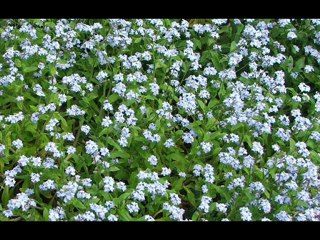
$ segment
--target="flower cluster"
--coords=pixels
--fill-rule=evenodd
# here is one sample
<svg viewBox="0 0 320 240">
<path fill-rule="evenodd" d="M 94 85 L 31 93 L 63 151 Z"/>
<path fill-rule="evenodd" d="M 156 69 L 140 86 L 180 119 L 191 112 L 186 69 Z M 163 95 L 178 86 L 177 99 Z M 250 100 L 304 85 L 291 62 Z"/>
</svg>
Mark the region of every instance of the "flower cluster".
<svg viewBox="0 0 320 240">
<path fill-rule="evenodd" d="M 0 220 L 14 219 L 56 221 L 233 221 L 320 221 L 319 169 L 320 151 L 318 147 L 320 140 L 320 98 L 319 69 L 320 19 L 282 19 L 278 20 L 244 19 L 220 19 L 195 21 L 158 19 L 90 19 L 14 19 L 0 20 L 0 128 Z"/>
</svg>

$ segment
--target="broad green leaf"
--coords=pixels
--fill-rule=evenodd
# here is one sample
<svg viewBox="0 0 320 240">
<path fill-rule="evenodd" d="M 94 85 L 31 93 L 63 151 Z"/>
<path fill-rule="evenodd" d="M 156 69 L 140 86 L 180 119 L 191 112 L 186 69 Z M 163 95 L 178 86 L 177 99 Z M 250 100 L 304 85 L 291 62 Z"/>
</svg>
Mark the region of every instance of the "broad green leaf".
<svg viewBox="0 0 320 240">
<path fill-rule="evenodd" d="M 10 200 L 9 188 L 6 184 L 3 189 L 2 195 L 1 199 L 2 203 L 3 206 L 7 206 L 9 200 Z"/>
<path fill-rule="evenodd" d="M 237 48 L 236 43 L 237 42 L 233 41 L 232 40 L 230 48 L 230 52 L 234 52 Z"/>
<path fill-rule="evenodd" d="M 294 69 L 296 70 L 294 71 L 298 71 L 302 69 L 303 67 L 304 69 L 305 63 L 305 57 L 302 57 L 300 58 L 296 61 Z"/>
<path fill-rule="evenodd" d="M 132 218 L 129 213 L 126 209 L 122 208 L 123 209 L 119 209 L 118 212 L 120 218 L 118 219 L 121 221 L 131 221 L 132 219 Z"/>
<path fill-rule="evenodd" d="M 86 207 L 81 201 L 77 199 L 73 199 L 72 203 L 75 207 L 79 209 L 84 210 L 86 209 Z"/>
<path fill-rule="evenodd" d="M 108 99 L 109 103 L 112 103 L 116 101 L 119 97 L 117 94 L 113 94 L 109 96 Z"/>
<path fill-rule="evenodd" d="M 31 66 L 23 68 L 23 72 L 27 73 L 36 71 L 38 68 L 37 66 Z"/>
</svg>

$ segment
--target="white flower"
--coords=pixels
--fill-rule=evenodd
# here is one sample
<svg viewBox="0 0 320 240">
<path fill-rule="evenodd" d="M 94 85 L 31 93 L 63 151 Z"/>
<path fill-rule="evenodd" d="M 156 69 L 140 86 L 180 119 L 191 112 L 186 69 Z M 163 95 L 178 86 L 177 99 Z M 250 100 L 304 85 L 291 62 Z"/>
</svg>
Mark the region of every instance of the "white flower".
<svg viewBox="0 0 320 240">
<path fill-rule="evenodd" d="M 12 144 L 15 148 L 20 149 L 23 147 L 23 142 L 19 139 L 15 140 L 12 142 Z"/>
<path fill-rule="evenodd" d="M 83 116 L 85 113 L 86 112 L 82 110 L 76 105 L 72 105 L 70 109 L 69 107 L 66 111 L 68 115 L 73 116 Z"/>
<path fill-rule="evenodd" d="M 270 202 L 266 199 L 262 199 L 259 201 L 260 207 L 263 211 L 265 213 L 270 213 L 271 211 L 271 206 Z"/>
<path fill-rule="evenodd" d="M 301 82 L 298 86 L 301 92 L 310 92 L 310 87 L 306 84 L 302 82 L 302 84 Z"/>
<path fill-rule="evenodd" d="M 168 148 L 173 147 L 174 146 L 174 142 L 173 139 L 169 138 L 169 140 L 168 138 L 164 144 L 165 147 Z"/>
<path fill-rule="evenodd" d="M 252 151 L 253 151 L 259 154 L 260 155 L 262 155 L 264 152 L 264 150 L 261 144 L 259 143 L 261 142 L 253 142 L 252 145 Z"/>
<path fill-rule="evenodd" d="M 155 155 L 151 155 L 148 159 L 147 161 L 153 166 L 156 166 L 158 162 L 158 160 L 156 156 Z"/>
<path fill-rule="evenodd" d="M 57 192 L 57 197 L 63 199 L 63 202 L 66 203 L 73 199 L 75 196 L 79 186 L 76 182 L 74 182 L 71 181 L 66 184 L 62 186 L 62 188 L 58 191 Z"/>
<path fill-rule="evenodd" d="M 105 148 L 101 148 L 100 151 L 101 156 L 105 156 L 109 157 L 110 156 L 110 152 L 108 148 L 104 147 Z"/>
<path fill-rule="evenodd" d="M 105 116 L 103 120 L 102 121 L 102 126 L 106 128 L 110 126 L 112 123 L 112 122 L 108 116 Z"/>
<path fill-rule="evenodd" d="M 24 97 L 22 96 L 18 96 L 16 99 L 16 101 L 20 102 L 24 100 Z"/>
<path fill-rule="evenodd" d="M 125 192 L 127 188 L 124 182 L 117 182 L 116 184 L 116 188 L 122 191 L 123 192 Z"/>
<path fill-rule="evenodd" d="M 155 220 L 152 216 L 148 215 L 145 215 L 145 220 L 148 221 L 155 221 Z"/>
<path fill-rule="evenodd" d="M 103 109 L 106 111 L 113 111 L 113 106 L 109 103 L 110 102 L 106 99 L 103 104 Z"/>
<path fill-rule="evenodd" d="M 227 205 L 222 203 L 216 203 L 216 209 L 221 212 L 225 214 L 227 213 Z"/>
<path fill-rule="evenodd" d="M 94 213 L 90 211 L 86 211 L 85 213 L 76 215 L 74 218 L 75 221 L 95 221 L 95 217 Z"/>
<path fill-rule="evenodd" d="M 210 207 L 209 205 L 212 200 L 212 198 L 207 196 L 202 196 L 201 200 L 201 204 L 199 205 L 199 209 L 203 211 L 205 213 L 209 213 L 209 207 Z"/>
<path fill-rule="evenodd" d="M 56 189 L 56 185 L 53 180 L 50 179 L 46 181 L 39 186 L 40 190 L 46 191 L 49 190 L 54 190 Z"/>
<path fill-rule="evenodd" d="M 104 72 L 105 71 L 101 71 L 97 74 L 96 78 L 100 83 L 104 81 L 104 80 L 108 78 L 108 73 Z"/>
<path fill-rule="evenodd" d="M 38 84 L 36 84 L 33 88 L 34 92 L 35 90 L 36 95 L 41 96 L 39 97 L 45 96 L 44 92 L 42 91 L 42 87 Z"/>
<path fill-rule="evenodd" d="M 74 135 L 71 133 L 66 133 L 66 134 L 62 136 L 62 139 L 70 141 L 74 141 L 75 139 Z"/>
<path fill-rule="evenodd" d="M 287 35 L 287 38 L 290 40 L 297 38 L 297 36 L 294 32 L 290 31 Z"/>
<path fill-rule="evenodd" d="M 180 205 L 181 204 L 181 200 L 177 194 L 175 193 L 171 193 L 170 195 L 170 199 L 173 205 Z"/>
<path fill-rule="evenodd" d="M 162 170 L 161 175 L 166 176 L 170 175 L 171 173 L 171 169 L 166 167 L 163 167 Z"/>
<path fill-rule="evenodd" d="M 91 140 L 90 140 L 86 142 L 86 147 L 85 145 L 86 152 L 87 154 L 92 155 L 93 155 L 98 152 L 98 145 L 94 142 Z"/>
<path fill-rule="evenodd" d="M 90 209 L 95 212 L 99 219 L 100 218 L 102 220 L 106 219 L 105 218 L 105 216 L 108 211 L 108 209 L 106 207 L 93 203 L 90 204 Z"/>
<path fill-rule="evenodd" d="M 309 73 L 314 72 L 314 68 L 310 65 L 306 65 L 304 69 L 306 73 Z"/>
<path fill-rule="evenodd" d="M 140 209 L 137 203 L 135 202 L 131 202 L 133 203 L 127 204 L 127 208 L 130 213 L 138 213 Z"/>
<path fill-rule="evenodd" d="M 240 209 L 241 219 L 244 221 L 251 221 L 252 219 L 252 213 L 250 211 L 248 207 L 241 207 Z"/>
<path fill-rule="evenodd" d="M 72 146 L 69 146 L 67 149 L 67 154 L 74 154 L 76 152 L 76 148 Z"/>
<path fill-rule="evenodd" d="M 201 165 L 197 164 L 195 166 L 194 164 L 193 173 L 194 175 L 198 177 L 199 176 L 200 176 L 203 170 L 203 167 Z"/>
<path fill-rule="evenodd" d="M 194 114 L 197 107 L 196 100 L 196 96 L 194 94 L 190 93 L 183 93 L 179 100 L 177 104 L 179 108 L 181 108 L 186 111 L 189 115 Z"/>
<path fill-rule="evenodd" d="M 31 176 L 31 181 L 32 183 L 36 183 L 40 181 L 40 176 L 42 176 L 38 173 L 31 173 L 30 178 Z"/>
<path fill-rule="evenodd" d="M 185 143 L 192 144 L 194 140 L 193 134 L 190 132 L 188 133 L 184 133 L 182 137 L 182 138 Z"/>
<path fill-rule="evenodd" d="M 103 179 L 104 185 L 104 191 L 108 193 L 109 192 L 113 192 L 114 190 L 114 186 L 115 182 L 113 178 L 108 176 L 107 176 Z"/>
<path fill-rule="evenodd" d="M 211 151 L 213 144 L 212 144 L 208 142 L 201 142 L 200 144 L 202 149 L 204 152 L 205 153 L 209 153 Z"/>
<path fill-rule="evenodd" d="M 90 199 L 91 197 L 91 195 L 83 190 L 79 190 L 81 191 L 78 191 L 76 197 L 80 199 Z"/>
<path fill-rule="evenodd" d="M 1 144 L 0 145 L 0 155 L 4 155 L 4 152 L 6 148 L 5 145 Z"/>
<path fill-rule="evenodd" d="M 85 133 L 87 136 L 88 134 L 89 133 L 91 128 L 89 127 L 91 126 L 86 125 L 82 125 L 81 127 L 81 131 Z"/>
<path fill-rule="evenodd" d="M 284 211 L 282 211 L 274 215 L 279 221 L 292 221 L 292 217 L 286 212 Z"/>
<path fill-rule="evenodd" d="M 70 176 L 75 176 L 76 172 L 74 167 L 70 166 L 69 166 L 65 169 L 65 173 Z"/>
<path fill-rule="evenodd" d="M 62 207 L 58 207 L 54 209 L 50 209 L 49 212 L 49 220 L 51 221 L 55 221 L 62 220 L 66 217 L 64 209 Z"/>
<path fill-rule="evenodd" d="M 46 126 L 45 130 L 50 132 L 54 131 L 55 126 L 59 123 L 58 119 L 52 118 L 54 119 L 50 119 L 50 120 Z"/>
<path fill-rule="evenodd" d="M 112 222 L 117 221 L 118 221 L 118 217 L 112 214 L 110 214 L 107 218 L 107 220 Z"/>
</svg>

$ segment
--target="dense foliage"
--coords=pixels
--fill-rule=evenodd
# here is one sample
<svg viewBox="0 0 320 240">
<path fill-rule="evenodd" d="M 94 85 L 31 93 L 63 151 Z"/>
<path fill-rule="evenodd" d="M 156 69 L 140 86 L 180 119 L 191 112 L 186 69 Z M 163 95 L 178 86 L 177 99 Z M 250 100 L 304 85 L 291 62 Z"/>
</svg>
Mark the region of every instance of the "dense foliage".
<svg viewBox="0 0 320 240">
<path fill-rule="evenodd" d="M 307 221 L 320 219 L 319 167 L 320 117 L 320 91 L 319 70 L 320 20 L 220 19 L 201 21 L 147 19 L 141 20 L 28 19 L 0 20 L 0 220 L 32 220 L 123 221 L 218 220 Z"/>
</svg>

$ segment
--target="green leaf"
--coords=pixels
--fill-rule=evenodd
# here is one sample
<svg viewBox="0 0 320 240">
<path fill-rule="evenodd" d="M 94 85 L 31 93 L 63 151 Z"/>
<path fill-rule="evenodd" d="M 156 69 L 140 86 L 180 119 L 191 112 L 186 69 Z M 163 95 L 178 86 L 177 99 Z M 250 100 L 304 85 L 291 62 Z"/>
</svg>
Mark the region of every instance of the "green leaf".
<svg viewBox="0 0 320 240">
<path fill-rule="evenodd" d="M 122 194 L 119 196 L 120 197 L 114 199 L 114 202 L 116 206 L 121 207 L 120 205 L 127 199 L 128 199 L 131 194 L 131 192 L 126 192 Z"/>
<path fill-rule="evenodd" d="M 36 71 L 38 68 L 37 66 L 32 66 L 28 67 L 25 67 L 23 70 L 24 73 L 27 73 Z"/>
<path fill-rule="evenodd" d="M 118 151 L 122 151 L 122 149 L 119 144 L 116 143 L 113 139 L 109 137 L 107 140 L 107 143 L 110 144 L 110 145 L 115 147 Z"/>
<path fill-rule="evenodd" d="M 197 100 L 198 103 L 201 109 L 204 111 L 206 110 L 206 106 L 201 100 Z"/>
<path fill-rule="evenodd" d="M 219 131 L 215 131 L 212 135 L 211 133 L 210 139 L 213 140 L 219 140 L 220 142 L 220 138 L 224 137 L 226 134 L 227 133 L 223 133 Z"/>
<path fill-rule="evenodd" d="M 55 67 L 52 65 L 51 66 L 50 64 L 49 69 L 50 74 L 54 76 L 55 74 L 56 76 L 57 71 Z"/>
<path fill-rule="evenodd" d="M 305 57 L 302 57 L 296 61 L 294 69 L 296 70 L 294 71 L 298 71 L 302 69 L 305 65 Z"/>
<path fill-rule="evenodd" d="M 214 98 L 215 99 L 211 99 L 208 105 L 208 107 L 210 110 L 214 108 L 218 103 L 219 105 L 219 100 L 218 100 Z"/>
<path fill-rule="evenodd" d="M 5 185 L 3 190 L 1 200 L 2 200 L 2 204 L 3 206 L 7 206 L 9 199 L 10 199 L 9 188 L 7 185 Z"/>
<path fill-rule="evenodd" d="M 110 172 L 115 172 L 121 170 L 119 168 L 115 166 L 111 166 L 109 169 Z"/>
<path fill-rule="evenodd" d="M 158 69 L 162 69 L 160 68 L 165 69 L 167 68 L 167 65 L 164 63 L 158 60 L 156 60 L 155 63 L 155 70 Z"/>
<path fill-rule="evenodd" d="M 251 149 L 252 147 L 252 143 L 251 139 L 249 135 L 245 135 L 244 137 L 244 141 L 248 144 Z"/>
<path fill-rule="evenodd" d="M 187 198 L 194 207 L 197 207 L 195 199 L 195 195 L 194 194 L 189 188 L 185 187 L 184 188 L 187 193 Z"/>
<path fill-rule="evenodd" d="M 30 123 L 29 124 L 25 126 L 24 130 L 29 132 L 33 134 L 36 134 L 37 130 L 37 125 Z"/>
<path fill-rule="evenodd" d="M 221 99 L 225 98 L 226 92 L 224 85 L 225 84 L 221 84 L 220 87 L 218 94 L 219 98 L 221 98 Z"/>
<path fill-rule="evenodd" d="M 45 24 L 45 26 L 52 28 L 55 28 L 55 23 L 50 21 L 46 21 Z"/>
<path fill-rule="evenodd" d="M 246 189 L 243 191 L 248 200 L 248 201 L 252 201 L 254 198 L 251 194 L 248 189 Z"/>
<path fill-rule="evenodd" d="M 183 133 L 183 130 L 179 130 L 175 132 L 174 135 L 176 139 L 182 138 L 181 137 Z"/>
<path fill-rule="evenodd" d="M 61 128 L 64 130 L 62 131 L 69 132 L 71 131 L 71 126 L 73 125 L 68 125 L 67 121 L 58 113 L 54 113 L 54 117 L 58 119 L 61 123 Z"/>
<path fill-rule="evenodd" d="M 216 156 L 221 152 L 222 148 L 218 147 L 219 148 L 215 148 L 212 153 L 213 156 Z"/>
<path fill-rule="evenodd" d="M 206 126 L 207 130 L 216 130 L 219 123 L 214 117 L 212 117 L 208 119 L 207 124 Z M 212 134 L 211 138 L 212 137 L 217 135 Z"/>
<path fill-rule="evenodd" d="M 290 146 L 289 144 L 290 148 L 290 152 L 293 153 L 295 150 L 295 144 L 296 144 L 294 140 L 292 139 L 290 139 Z"/>
<path fill-rule="evenodd" d="M 256 176 L 261 180 L 265 179 L 264 178 L 264 174 L 257 166 L 253 166 L 253 171 Z"/>
<path fill-rule="evenodd" d="M 237 43 L 240 39 L 241 37 L 241 34 L 243 30 L 245 27 L 244 25 L 239 25 L 241 26 L 237 26 L 237 31 L 235 35 L 235 38 L 234 38 Z"/>
<path fill-rule="evenodd" d="M 236 50 L 237 48 L 236 43 L 237 42 L 233 41 L 231 43 L 230 49 L 230 53 Z"/>
<path fill-rule="evenodd" d="M 183 178 L 179 178 L 178 180 L 173 182 L 172 184 L 172 188 L 177 191 L 180 191 L 182 188 L 184 180 Z"/>
<path fill-rule="evenodd" d="M 305 73 L 302 75 L 304 75 L 306 79 L 307 79 L 312 83 L 313 83 L 318 87 L 320 87 L 319 76 L 318 76 L 313 73 Z"/>
<path fill-rule="evenodd" d="M 134 43 L 140 43 L 141 42 L 141 38 L 135 38 Z"/>
<path fill-rule="evenodd" d="M 209 61 L 211 60 L 211 51 L 209 50 L 207 50 L 202 53 L 200 62 L 201 64 L 205 64 Z"/>
<path fill-rule="evenodd" d="M 212 57 L 212 61 L 215 68 L 220 71 L 224 69 L 223 68 L 221 64 L 220 65 L 219 55 L 218 57 L 218 52 L 211 52 Z"/>
<path fill-rule="evenodd" d="M 104 128 L 99 134 L 98 136 L 101 137 L 104 135 L 108 135 L 110 133 L 111 129 L 109 128 Z"/>
<path fill-rule="evenodd" d="M 270 199 L 270 194 L 266 189 L 265 192 L 264 192 L 266 197 L 268 198 L 266 199 Z"/>
<path fill-rule="evenodd" d="M 288 72 L 291 73 L 293 68 L 293 60 L 292 56 L 289 56 L 286 62 L 286 65 L 288 69 Z"/>
<path fill-rule="evenodd" d="M 127 159 L 131 156 L 129 154 L 122 150 L 123 151 L 116 151 L 111 153 L 110 156 L 112 158 L 120 158 Z"/>
<path fill-rule="evenodd" d="M 201 46 L 201 41 L 199 39 L 195 38 L 194 37 L 193 42 L 195 47 L 195 51 L 197 49 L 201 50 L 202 44 Z"/>
<path fill-rule="evenodd" d="M 184 156 L 180 153 L 176 152 L 173 153 L 168 155 L 167 157 L 170 159 L 172 159 L 178 161 L 186 161 Z"/>
<path fill-rule="evenodd" d="M 132 219 L 132 218 L 127 210 L 123 208 L 123 209 L 118 210 L 118 213 L 120 217 L 119 220 L 122 221 L 131 221 Z"/>
<path fill-rule="evenodd" d="M 229 202 L 231 199 L 231 197 L 227 189 L 221 187 L 216 185 L 212 185 L 215 190 L 223 197 L 224 197 L 227 202 Z"/>
<path fill-rule="evenodd" d="M 182 154 L 178 152 L 175 152 L 170 154 L 167 157 L 167 158 L 175 161 L 175 168 L 176 166 L 179 171 L 185 171 L 186 167 L 187 160 L 185 158 L 183 154 L 182 156 Z"/>
<path fill-rule="evenodd" d="M 196 212 L 193 213 L 195 214 L 193 214 L 191 219 L 193 220 L 191 221 L 195 221 L 199 220 L 199 214 L 196 210 Z"/>
<path fill-rule="evenodd" d="M 14 62 L 16 66 L 17 67 L 21 67 L 21 61 L 19 59 L 15 59 Z"/>
<path fill-rule="evenodd" d="M 43 219 L 46 221 L 50 220 L 49 219 L 49 210 L 46 208 L 44 208 L 43 213 Z"/>
<path fill-rule="evenodd" d="M 113 94 L 109 96 L 108 99 L 109 103 L 112 103 L 116 101 L 119 97 L 117 94 Z"/>
<path fill-rule="evenodd" d="M 73 205 L 74 206 L 79 209 L 84 210 L 86 209 L 86 207 L 81 201 L 77 199 L 73 199 L 72 203 Z"/>
</svg>

